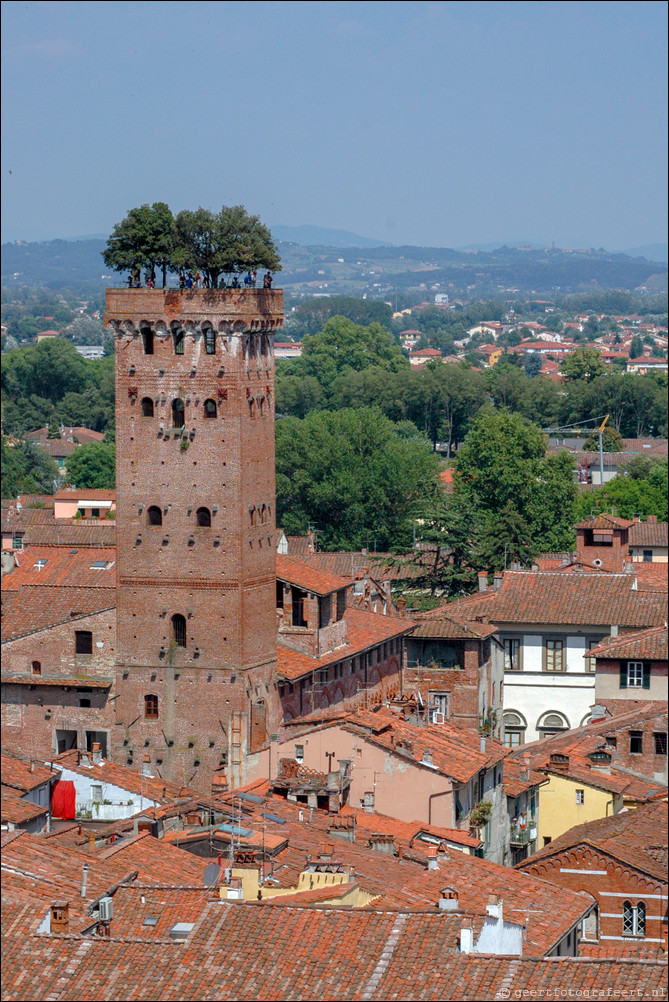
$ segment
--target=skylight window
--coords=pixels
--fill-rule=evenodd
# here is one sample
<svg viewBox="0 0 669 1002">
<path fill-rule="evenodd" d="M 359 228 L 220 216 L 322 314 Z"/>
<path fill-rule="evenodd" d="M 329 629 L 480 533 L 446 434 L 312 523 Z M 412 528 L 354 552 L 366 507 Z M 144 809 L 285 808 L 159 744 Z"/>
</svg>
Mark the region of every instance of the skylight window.
<svg viewBox="0 0 669 1002">
<path fill-rule="evenodd" d="M 48 562 L 48 558 L 39 558 L 33 566 L 37 569 L 41 571 Z"/>
<path fill-rule="evenodd" d="M 104 560 L 98 560 L 93 562 L 90 569 L 98 570 L 102 570 L 107 569 L 108 562 Z"/>
</svg>

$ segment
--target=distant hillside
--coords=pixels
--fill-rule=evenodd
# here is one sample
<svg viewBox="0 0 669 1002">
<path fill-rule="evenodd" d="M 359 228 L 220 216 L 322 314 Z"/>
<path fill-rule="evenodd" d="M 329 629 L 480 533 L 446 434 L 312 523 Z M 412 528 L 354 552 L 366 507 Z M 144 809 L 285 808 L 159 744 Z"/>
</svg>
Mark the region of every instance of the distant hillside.
<svg viewBox="0 0 669 1002">
<path fill-rule="evenodd" d="M 289 242 L 304 246 L 327 247 L 358 247 L 362 248 L 375 247 L 384 245 L 383 241 L 362 236 L 349 231 L 307 225 L 293 226 L 276 225 L 270 228 L 275 239 L 282 242 Z"/>
<path fill-rule="evenodd" d="M 431 299 L 437 291 L 468 299 L 507 299 L 528 294 L 548 297 L 559 294 L 613 290 L 659 292 L 667 289 L 667 266 L 638 257 L 603 252 L 501 247 L 489 251 L 407 246 L 352 246 L 318 244 L 306 245 L 294 241 L 279 243 L 283 266 L 280 278 L 281 285 L 296 296 L 331 295 L 356 295 L 389 300 L 394 294 L 409 292 L 417 298 Z M 6 287 L 34 286 L 96 290 L 124 283 L 125 276 L 107 271 L 100 255 L 106 241 L 94 238 L 68 241 L 58 240 L 41 243 L 12 242 L 2 246 L 2 284 Z M 323 234 L 357 235 L 308 227 L 293 228 L 314 239 Z M 276 238 L 292 228 L 273 228 Z"/>
</svg>

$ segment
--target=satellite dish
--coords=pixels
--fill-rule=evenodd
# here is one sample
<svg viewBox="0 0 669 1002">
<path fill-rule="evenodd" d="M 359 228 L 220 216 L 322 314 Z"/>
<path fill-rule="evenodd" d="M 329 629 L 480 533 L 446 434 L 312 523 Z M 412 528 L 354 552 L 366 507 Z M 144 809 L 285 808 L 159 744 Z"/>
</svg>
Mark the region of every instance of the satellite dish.
<svg viewBox="0 0 669 1002">
<path fill-rule="evenodd" d="M 210 887 L 216 886 L 220 873 L 220 867 L 216 862 L 211 862 L 206 867 L 204 872 L 203 881 L 205 886 Z"/>
</svg>

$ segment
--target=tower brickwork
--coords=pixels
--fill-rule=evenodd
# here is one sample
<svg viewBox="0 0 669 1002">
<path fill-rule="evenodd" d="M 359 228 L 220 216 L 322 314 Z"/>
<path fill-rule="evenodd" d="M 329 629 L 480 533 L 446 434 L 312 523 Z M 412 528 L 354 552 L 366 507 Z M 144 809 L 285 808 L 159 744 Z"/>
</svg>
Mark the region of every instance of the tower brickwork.
<svg viewBox="0 0 669 1002">
<path fill-rule="evenodd" d="M 147 750 L 161 775 L 173 780 L 204 785 L 223 771 L 233 785 L 244 780 L 244 755 L 263 747 L 278 724 L 278 700 L 273 681 L 276 663 L 274 419 L 273 333 L 284 322 L 281 290 L 175 290 L 129 289 L 107 291 L 105 322 L 114 332 L 116 360 L 117 536 L 117 680 L 115 756 L 121 762 L 139 762 Z"/>
</svg>

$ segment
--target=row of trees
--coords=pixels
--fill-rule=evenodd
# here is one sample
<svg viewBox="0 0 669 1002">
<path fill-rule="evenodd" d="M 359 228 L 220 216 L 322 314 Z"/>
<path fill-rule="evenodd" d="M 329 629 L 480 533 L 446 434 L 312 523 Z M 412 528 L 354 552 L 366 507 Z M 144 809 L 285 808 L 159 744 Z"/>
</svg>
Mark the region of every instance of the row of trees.
<svg viewBox="0 0 669 1002">
<path fill-rule="evenodd" d="M 243 206 L 224 206 L 217 213 L 201 207 L 196 210 L 182 210 L 175 217 L 166 202 L 158 202 L 131 209 L 123 220 L 115 226 L 102 255 L 106 266 L 117 271 L 133 271 L 143 267 L 151 274 L 162 273 L 162 286 L 166 286 L 168 272 L 200 271 L 208 287 L 217 288 L 222 275 L 237 274 L 250 269 L 265 268 L 275 271 L 281 268 L 280 258 L 270 232 L 257 215 L 249 215 Z"/>
<path fill-rule="evenodd" d="M 566 369 L 566 383 L 527 373 L 512 356 L 481 372 L 465 363 L 449 365 L 433 363 L 413 371 L 388 331 L 375 323 L 364 328 L 341 316 L 328 320 L 319 334 L 304 337 L 302 358 L 283 361 L 277 366 L 277 413 L 286 416 L 304 417 L 313 410 L 376 406 L 393 421 L 412 421 L 433 443 L 444 442 L 450 452 L 463 442 L 476 414 L 487 401 L 516 413 L 543 427 L 556 427 L 588 421 L 600 414 L 611 413 L 611 426 L 626 438 L 667 434 L 666 375 L 630 375 L 606 370 L 598 354 L 595 360 L 587 348 L 575 354 Z"/>
</svg>

